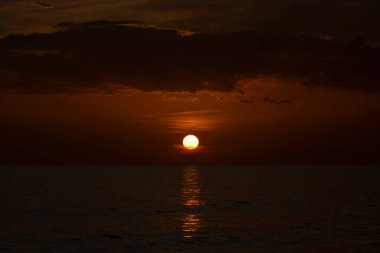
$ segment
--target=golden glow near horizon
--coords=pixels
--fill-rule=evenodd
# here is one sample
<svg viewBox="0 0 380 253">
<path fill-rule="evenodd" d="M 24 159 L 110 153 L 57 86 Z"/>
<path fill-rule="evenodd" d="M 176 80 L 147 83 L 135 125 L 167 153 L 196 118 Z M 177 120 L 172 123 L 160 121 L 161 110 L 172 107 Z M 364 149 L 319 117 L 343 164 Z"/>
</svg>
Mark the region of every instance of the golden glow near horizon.
<svg viewBox="0 0 380 253">
<path fill-rule="evenodd" d="M 199 144 L 199 141 L 197 137 L 193 135 L 187 135 L 183 140 L 183 146 L 187 149 L 188 149 L 192 150 L 197 148 Z"/>
</svg>

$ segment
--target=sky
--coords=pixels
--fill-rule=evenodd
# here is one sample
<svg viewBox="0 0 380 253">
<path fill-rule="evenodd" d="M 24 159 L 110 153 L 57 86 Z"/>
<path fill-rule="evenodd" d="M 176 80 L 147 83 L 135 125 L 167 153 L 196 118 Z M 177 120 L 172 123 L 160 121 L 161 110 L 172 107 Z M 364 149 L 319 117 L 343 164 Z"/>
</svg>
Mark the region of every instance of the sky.
<svg viewBox="0 0 380 253">
<path fill-rule="evenodd" d="M 375 24 L 379 23 L 379 2 L 368 0 L 302 0 L 175 1 L 171 0 L 94 1 L 15 1 L 1 0 L 0 5 L 0 128 L 0 164 L 265 164 L 378 164 L 380 160 L 378 153 L 380 118 L 380 64 L 379 31 Z M 196 134 L 200 140 L 200 147 L 192 151 L 185 150 L 181 145 L 182 139 L 186 134 Z"/>
<path fill-rule="evenodd" d="M 379 13 L 380 9 L 380 3 L 376 0 L 233 0 L 205 0 L 201 1 L 193 0 L 114 0 L 110 1 L 90 0 L 81 0 L 65 1 L 59 0 L 43 1 L 1 0 L 0 5 L 1 20 L 0 25 L 0 34 L 4 36 L 13 33 L 29 33 L 37 31 L 51 31 L 53 26 L 58 23 L 71 21 L 80 22 L 87 22 L 97 20 L 137 20 L 160 26 L 166 26 L 200 32 L 217 32 L 251 30 L 266 32 L 301 33 L 310 33 L 322 36 L 331 36 L 347 38 L 352 38 L 358 36 L 364 36 L 373 41 L 379 41 L 380 35 L 377 25 L 380 21 Z"/>
</svg>

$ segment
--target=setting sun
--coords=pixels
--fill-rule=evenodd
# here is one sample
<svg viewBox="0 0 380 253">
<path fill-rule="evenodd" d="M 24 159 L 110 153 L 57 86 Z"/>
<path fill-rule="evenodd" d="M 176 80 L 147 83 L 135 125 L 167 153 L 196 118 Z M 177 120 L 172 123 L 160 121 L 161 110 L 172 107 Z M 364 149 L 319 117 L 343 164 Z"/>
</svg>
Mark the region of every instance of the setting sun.
<svg viewBox="0 0 380 253">
<path fill-rule="evenodd" d="M 198 147 L 199 143 L 199 141 L 197 137 L 193 135 L 187 135 L 183 140 L 183 146 L 187 149 L 191 149 L 189 150 L 196 149 Z"/>
</svg>

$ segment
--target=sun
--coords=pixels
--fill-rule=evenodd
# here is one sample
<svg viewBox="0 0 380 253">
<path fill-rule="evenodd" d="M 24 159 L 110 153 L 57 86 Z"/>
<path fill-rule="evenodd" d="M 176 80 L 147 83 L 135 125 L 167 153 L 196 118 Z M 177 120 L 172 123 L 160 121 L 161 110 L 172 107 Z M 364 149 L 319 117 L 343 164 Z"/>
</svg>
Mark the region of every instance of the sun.
<svg viewBox="0 0 380 253">
<path fill-rule="evenodd" d="M 197 148 L 199 144 L 199 142 L 198 138 L 194 135 L 186 135 L 188 136 L 184 137 L 183 142 L 183 146 L 187 149 L 192 150 Z"/>
</svg>

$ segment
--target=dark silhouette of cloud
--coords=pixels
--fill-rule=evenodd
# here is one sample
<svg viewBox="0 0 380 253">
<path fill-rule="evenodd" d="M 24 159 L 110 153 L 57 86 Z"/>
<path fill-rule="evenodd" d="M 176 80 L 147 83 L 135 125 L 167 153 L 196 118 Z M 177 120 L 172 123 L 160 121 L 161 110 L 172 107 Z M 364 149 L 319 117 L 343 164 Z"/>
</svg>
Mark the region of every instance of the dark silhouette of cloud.
<svg viewBox="0 0 380 253">
<path fill-rule="evenodd" d="M 173 27 L 200 32 L 219 32 L 249 30 L 268 32 L 297 33 L 302 32 L 327 36 L 341 37 L 346 39 L 359 35 L 364 35 L 374 42 L 380 42 L 380 31 L 375 24 L 380 24 L 380 1 L 376 0 L 232 0 L 180 0 L 150 0 L 136 1 L 114 0 L 110 1 L 94 0 L 46 1 L 48 0 L 34 1 L 45 4 L 33 4 L 27 1 L 1 0 L 0 5 L 1 20 L 0 25 L 0 36 L 5 36 L 16 33 L 29 34 L 33 32 L 47 31 L 53 25 L 62 21 L 62 17 L 72 21 L 81 22 L 98 19 L 121 19 L 128 17 L 139 20 L 147 20 L 150 24 Z M 46 3 L 53 5 L 54 9 L 43 11 Z M 36 6 L 42 11 L 35 10 Z"/>
<path fill-rule="evenodd" d="M 286 104 L 291 103 L 291 101 L 287 99 L 284 99 L 276 101 L 273 103 L 282 104 Z"/>
<path fill-rule="evenodd" d="M 140 25 L 145 24 L 144 22 L 136 20 L 127 20 L 117 21 L 101 20 L 97 20 L 99 21 L 86 22 L 82 23 L 68 22 L 63 22 L 56 25 L 57 28 L 62 28 L 68 30 L 72 29 L 72 30 L 76 29 L 78 30 L 87 29 L 104 28 L 117 26 L 134 25 Z"/>
<path fill-rule="evenodd" d="M 239 101 L 242 103 L 252 104 L 256 102 L 253 100 L 248 100 L 244 99 Z"/>
<path fill-rule="evenodd" d="M 50 9 L 55 8 L 51 5 L 43 2 L 38 1 L 34 1 L 33 3 L 32 1 L 32 5 L 40 8 L 46 9 Z"/>
<path fill-rule="evenodd" d="M 269 97 L 264 97 L 263 102 L 266 103 L 282 104 L 288 104 L 292 102 L 291 100 L 287 99 L 276 99 Z"/>
<path fill-rule="evenodd" d="M 83 93 L 93 91 L 114 92 L 120 89 L 129 87 L 144 91 L 187 91 L 194 92 L 199 90 L 220 91 L 239 91 L 235 84 L 242 79 L 254 79 L 264 75 L 286 80 L 296 80 L 308 87 L 321 86 L 342 89 L 362 90 L 367 92 L 379 91 L 380 63 L 380 49 L 369 46 L 363 38 L 348 41 L 325 39 L 303 34 L 298 35 L 250 32 L 235 32 L 208 34 L 194 34 L 190 36 L 183 36 L 175 30 L 138 26 L 143 22 L 133 21 L 98 21 L 80 24 L 70 23 L 62 23 L 58 25 L 64 30 L 47 34 L 13 35 L 0 40 L 0 88 L 4 91 L 40 93 Z"/>
<path fill-rule="evenodd" d="M 228 0 L 207 0 L 203 1 L 189 0 L 178 1 L 176 0 L 165 0 L 163 1 L 150 1 L 143 3 L 144 10 L 148 10 L 169 13 L 187 13 L 181 18 L 179 17 L 176 25 L 181 27 L 198 31 L 208 32 L 246 30 L 253 30 L 279 32 L 287 33 L 292 32 L 304 32 L 325 35 L 341 36 L 348 38 L 360 34 L 364 34 L 372 40 L 379 41 L 380 37 L 379 30 L 374 24 L 380 23 L 380 16 L 378 15 L 380 8 L 380 2 L 376 0 L 236 0 L 232 1 Z"/>
</svg>

